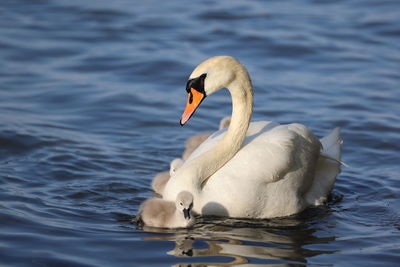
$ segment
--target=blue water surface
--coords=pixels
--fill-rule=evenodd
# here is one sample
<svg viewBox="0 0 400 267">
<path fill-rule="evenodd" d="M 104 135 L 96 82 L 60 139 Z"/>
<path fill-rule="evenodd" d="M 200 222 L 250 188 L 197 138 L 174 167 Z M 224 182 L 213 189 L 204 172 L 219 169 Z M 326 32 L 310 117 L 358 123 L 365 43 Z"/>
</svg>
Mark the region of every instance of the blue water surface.
<svg viewBox="0 0 400 267">
<path fill-rule="evenodd" d="M 217 1 L 39 0 L 2 0 L 0 7 L 0 266 L 191 266 L 243 264 L 257 265 L 366 266 L 398 266 L 400 259 L 400 156 L 400 2 L 396 0 L 303 1 Z M 192 230 L 147 230 L 130 223 L 143 200 L 153 195 L 150 185 L 153 175 L 168 169 L 170 160 L 181 156 L 186 138 L 198 133 L 216 131 L 220 119 L 231 112 L 229 93 L 223 90 L 208 98 L 185 128 L 178 125 L 186 99 L 185 84 L 192 69 L 203 60 L 214 55 L 232 55 L 247 66 L 255 86 L 254 120 L 272 120 L 282 123 L 298 122 L 307 125 L 321 137 L 337 126 L 342 127 L 344 143 L 343 159 L 349 166 L 339 175 L 328 205 L 311 209 L 292 217 L 261 221 L 208 218 L 199 219 Z"/>
</svg>

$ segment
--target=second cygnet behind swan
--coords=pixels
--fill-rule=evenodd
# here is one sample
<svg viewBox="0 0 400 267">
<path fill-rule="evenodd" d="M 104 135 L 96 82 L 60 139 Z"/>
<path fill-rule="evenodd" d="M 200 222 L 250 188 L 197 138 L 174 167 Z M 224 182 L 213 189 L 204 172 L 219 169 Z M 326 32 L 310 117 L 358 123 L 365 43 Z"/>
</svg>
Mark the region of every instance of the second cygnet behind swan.
<svg viewBox="0 0 400 267">
<path fill-rule="evenodd" d="M 153 178 L 152 184 L 152 188 L 156 194 L 162 195 L 163 191 L 164 191 L 165 185 L 173 174 L 182 166 L 183 162 L 183 160 L 179 158 L 175 158 L 170 164 L 170 170 L 168 171 L 162 172 L 158 174 Z"/>
<path fill-rule="evenodd" d="M 193 201 L 193 196 L 190 192 L 186 191 L 182 191 L 177 195 L 175 203 L 171 201 L 167 201 L 159 198 L 153 198 L 149 199 L 142 203 L 139 212 L 138 219 L 142 221 L 146 226 L 164 228 L 185 228 L 189 227 L 193 225 L 195 221 L 192 213 Z"/>
<path fill-rule="evenodd" d="M 187 160 L 192 153 L 213 133 L 205 133 L 201 134 L 195 135 L 187 139 L 185 143 L 185 150 L 183 154 L 182 153 L 182 158 L 183 160 Z M 224 117 L 220 122 L 219 126 L 219 130 L 229 127 L 231 121 L 231 117 L 227 116 L 229 117 Z"/>
</svg>

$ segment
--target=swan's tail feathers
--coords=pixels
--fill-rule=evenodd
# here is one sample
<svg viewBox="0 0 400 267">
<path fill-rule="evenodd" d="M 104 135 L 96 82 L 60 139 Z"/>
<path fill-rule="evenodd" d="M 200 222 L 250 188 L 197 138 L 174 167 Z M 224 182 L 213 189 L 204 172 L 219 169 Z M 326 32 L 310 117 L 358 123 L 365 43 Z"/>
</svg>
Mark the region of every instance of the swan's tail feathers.
<svg viewBox="0 0 400 267">
<path fill-rule="evenodd" d="M 340 172 L 340 165 L 348 166 L 341 161 L 341 157 L 342 147 L 343 142 L 340 136 L 340 128 L 338 127 L 333 129 L 331 133 L 324 137 L 320 139 L 322 146 L 322 150 L 319 157 L 317 165 L 313 183 L 310 189 L 306 194 L 306 201 L 311 205 L 319 205 L 324 204 L 326 200 L 328 195 L 332 189 L 336 179 L 336 177 Z"/>
<path fill-rule="evenodd" d="M 342 144 L 343 142 L 340 136 L 340 127 L 337 127 L 331 131 L 331 133 L 324 137 L 320 139 L 320 141 L 322 145 L 322 154 L 335 160 L 340 161 Z"/>
<path fill-rule="evenodd" d="M 344 162 L 340 160 L 338 160 L 327 155 L 322 153 L 321 151 L 320 156 L 321 157 L 322 157 L 326 159 L 334 161 L 340 164 L 341 165 L 346 166 L 344 167 L 349 167 L 349 165 L 348 165 Z"/>
</svg>

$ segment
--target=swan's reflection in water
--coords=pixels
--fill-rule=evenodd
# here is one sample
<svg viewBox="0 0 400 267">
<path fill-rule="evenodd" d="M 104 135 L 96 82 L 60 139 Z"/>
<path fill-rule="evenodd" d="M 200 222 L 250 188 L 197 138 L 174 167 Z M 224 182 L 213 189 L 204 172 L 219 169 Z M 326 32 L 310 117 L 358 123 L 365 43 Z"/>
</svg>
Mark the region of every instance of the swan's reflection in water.
<svg viewBox="0 0 400 267">
<path fill-rule="evenodd" d="M 175 242 L 175 248 L 166 253 L 180 258 L 178 266 L 203 266 L 207 265 L 222 266 L 246 264 L 279 265 L 307 264 L 309 258 L 324 254 L 331 254 L 337 252 L 333 250 L 313 249 L 319 245 L 330 243 L 335 240 L 334 236 L 327 236 L 328 231 L 321 230 L 321 228 L 328 228 L 335 224 L 328 214 L 317 214 L 313 213 L 295 217 L 269 220 L 255 221 L 214 218 L 200 219 L 193 229 L 183 230 L 164 230 L 147 228 L 143 230 L 174 234 L 170 235 L 151 235 L 144 238 L 148 240 L 170 240 Z"/>
</svg>

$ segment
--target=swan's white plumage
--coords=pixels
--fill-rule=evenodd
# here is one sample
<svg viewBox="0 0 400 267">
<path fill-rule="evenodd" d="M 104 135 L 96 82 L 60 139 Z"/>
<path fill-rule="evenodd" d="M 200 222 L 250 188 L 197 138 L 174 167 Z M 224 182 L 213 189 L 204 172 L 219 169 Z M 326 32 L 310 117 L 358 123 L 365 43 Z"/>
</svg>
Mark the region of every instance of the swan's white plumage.
<svg viewBox="0 0 400 267">
<path fill-rule="evenodd" d="M 242 147 L 234 157 L 208 179 L 203 188 L 195 210 L 200 209 L 203 214 L 216 215 L 226 215 L 234 217 L 269 218 L 294 214 L 307 205 L 301 197 L 312 182 L 314 166 L 311 162 L 316 162 L 320 146 L 319 142 L 306 127 L 298 124 L 282 125 L 272 122 L 259 121 L 251 123 Z M 198 148 L 187 161 L 196 161 L 196 157 L 213 148 L 225 134 L 227 130 L 221 130 L 215 133 Z M 306 144 L 315 149 L 305 149 Z M 310 167 L 306 168 L 307 162 Z"/>
<path fill-rule="evenodd" d="M 230 127 L 216 132 L 198 147 L 179 170 L 171 178 L 165 188 L 163 198 L 168 199 L 174 199 L 179 191 L 186 190 L 192 193 L 195 199 L 194 211 L 201 214 L 237 217 L 260 218 L 268 218 L 291 215 L 301 211 L 311 204 L 320 204 L 331 190 L 340 166 L 337 162 L 320 157 L 320 150 L 340 161 L 340 142 L 339 130 L 334 130 L 333 133 L 319 141 L 308 128 L 300 124 L 281 125 L 277 123 L 265 121 L 249 123 L 252 110 L 252 86 L 246 70 L 240 63 L 230 57 L 216 57 L 208 60 L 199 65 L 192 74 L 191 78 L 199 76 L 206 72 L 205 89 L 208 96 L 222 87 L 227 87 L 232 96 L 233 107 Z"/>
</svg>

